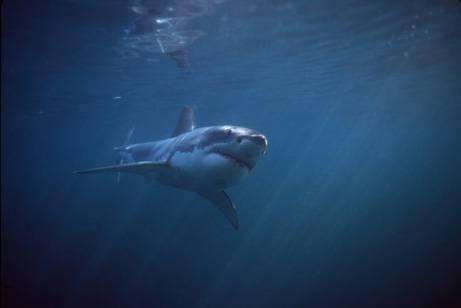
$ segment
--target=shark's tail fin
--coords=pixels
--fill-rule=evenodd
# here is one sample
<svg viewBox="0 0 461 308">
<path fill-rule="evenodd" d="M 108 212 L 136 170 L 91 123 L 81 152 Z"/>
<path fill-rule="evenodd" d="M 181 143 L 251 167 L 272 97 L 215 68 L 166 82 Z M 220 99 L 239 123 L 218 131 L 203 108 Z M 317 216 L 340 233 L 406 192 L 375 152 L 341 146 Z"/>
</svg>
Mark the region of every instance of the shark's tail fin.
<svg viewBox="0 0 461 308">
<path fill-rule="evenodd" d="M 115 147 L 114 150 L 118 151 L 122 151 L 127 145 L 129 145 L 132 136 L 135 130 L 135 126 L 133 126 L 129 131 L 124 141 L 123 146 L 119 147 Z M 117 164 L 121 165 L 127 162 L 122 153 L 119 153 L 119 158 Z M 117 183 L 120 183 L 121 178 L 121 174 L 119 171 L 117 174 Z"/>
</svg>

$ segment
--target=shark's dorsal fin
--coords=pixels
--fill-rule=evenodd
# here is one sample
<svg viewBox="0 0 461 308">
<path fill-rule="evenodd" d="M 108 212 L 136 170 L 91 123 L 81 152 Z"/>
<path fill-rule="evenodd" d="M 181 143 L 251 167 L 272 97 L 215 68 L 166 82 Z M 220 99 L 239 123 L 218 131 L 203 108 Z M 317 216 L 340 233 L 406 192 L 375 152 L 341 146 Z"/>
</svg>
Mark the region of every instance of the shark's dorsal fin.
<svg viewBox="0 0 461 308">
<path fill-rule="evenodd" d="M 172 135 L 172 137 L 174 137 L 184 133 L 192 131 L 195 127 L 194 118 L 194 116 L 192 108 L 188 106 L 184 106 L 182 111 L 179 117 L 177 122 L 176 127 Z"/>
</svg>

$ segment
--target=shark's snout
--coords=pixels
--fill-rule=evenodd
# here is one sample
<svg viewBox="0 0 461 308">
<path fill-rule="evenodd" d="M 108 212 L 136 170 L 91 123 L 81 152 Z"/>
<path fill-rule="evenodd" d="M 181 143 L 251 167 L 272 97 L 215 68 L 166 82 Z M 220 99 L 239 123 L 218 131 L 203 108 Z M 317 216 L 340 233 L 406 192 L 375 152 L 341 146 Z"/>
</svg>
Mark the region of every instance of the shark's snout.
<svg viewBox="0 0 461 308">
<path fill-rule="evenodd" d="M 265 150 L 267 146 L 267 139 L 264 135 L 260 134 L 256 134 L 258 135 L 252 135 L 249 137 L 252 142 L 265 149 L 263 150 Z"/>
<path fill-rule="evenodd" d="M 265 153 L 268 144 L 267 139 L 263 134 L 254 134 L 238 137 L 237 141 L 245 146 L 249 147 L 254 154 Z"/>
<path fill-rule="evenodd" d="M 217 127 L 210 127 L 201 139 L 201 145 L 207 153 L 218 154 L 224 158 L 225 165 L 231 164 L 233 166 L 242 167 L 246 167 L 246 169 L 251 170 L 260 158 L 265 154 L 268 142 L 266 137 L 258 131 L 243 127 L 231 126 L 219 126 Z M 234 163 L 238 161 L 238 165 Z"/>
<path fill-rule="evenodd" d="M 267 138 L 263 134 L 257 133 L 247 134 L 238 136 L 236 140 L 237 142 L 236 146 L 229 148 L 229 154 L 230 153 L 245 163 L 247 167 L 251 170 L 255 165 L 258 160 L 265 154 L 267 146 Z"/>
</svg>

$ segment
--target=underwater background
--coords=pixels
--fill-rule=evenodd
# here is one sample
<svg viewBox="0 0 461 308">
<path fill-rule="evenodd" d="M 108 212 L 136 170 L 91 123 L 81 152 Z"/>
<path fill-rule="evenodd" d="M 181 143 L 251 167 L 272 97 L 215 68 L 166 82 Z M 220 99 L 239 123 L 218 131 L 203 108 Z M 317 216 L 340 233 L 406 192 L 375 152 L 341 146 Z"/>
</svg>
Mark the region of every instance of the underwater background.
<svg viewBox="0 0 461 308">
<path fill-rule="evenodd" d="M 129 8 L 143 1 L 46 0 L 42 1 L 4 0 L 2 6 L 1 169 L 1 277 L 2 307 L 460 307 L 461 239 L 461 3 L 457 1 L 369 1 L 183 0 L 206 9 L 206 13 L 180 19 L 180 29 L 168 27 L 166 41 L 177 31 L 187 36 L 187 60 L 174 58 L 148 37 L 127 31 L 144 10 Z M 131 126 L 136 125 L 133 143 L 168 138 L 183 104 L 194 108 L 198 126 L 232 124 L 258 129 L 269 138 L 268 152 L 245 181 L 229 190 L 239 213 L 241 228 L 235 232 L 222 215 L 197 195 L 125 175 L 119 185 L 114 174 L 82 176 L 71 173 L 75 170 L 115 163 L 114 146 L 121 145 Z M 154 47 L 141 50 L 132 44 L 146 39 Z M 171 4 L 180 9 L 182 2 L 177 0 Z"/>
</svg>

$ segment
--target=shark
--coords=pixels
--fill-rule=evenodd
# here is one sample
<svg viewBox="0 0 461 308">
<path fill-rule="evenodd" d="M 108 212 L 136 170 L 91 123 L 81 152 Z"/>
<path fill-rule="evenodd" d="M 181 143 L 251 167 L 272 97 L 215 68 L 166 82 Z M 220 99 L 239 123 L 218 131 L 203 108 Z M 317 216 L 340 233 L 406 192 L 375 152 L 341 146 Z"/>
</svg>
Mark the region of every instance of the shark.
<svg viewBox="0 0 461 308">
<path fill-rule="evenodd" d="M 194 113 L 191 107 L 184 106 L 177 121 L 176 126 L 170 138 L 161 140 L 134 144 L 129 144 L 129 140 L 133 132 L 133 128 L 130 132 L 124 145 L 113 148 L 121 156 L 118 164 L 89 169 L 73 171 L 78 174 L 115 173 L 129 173 L 142 176 L 149 181 L 155 180 L 159 183 L 195 193 L 207 200 L 225 216 L 234 229 L 238 229 L 240 224 L 236 208 L 234 203 L 225 190 L 237 184 L 247 177 L 254 168 L 259 160 L 265 155 L 268 143 L 266 136 L 256 130 L 244 127 L 229 125 L 212 126 L 196 128 Z"/>
</svg>

